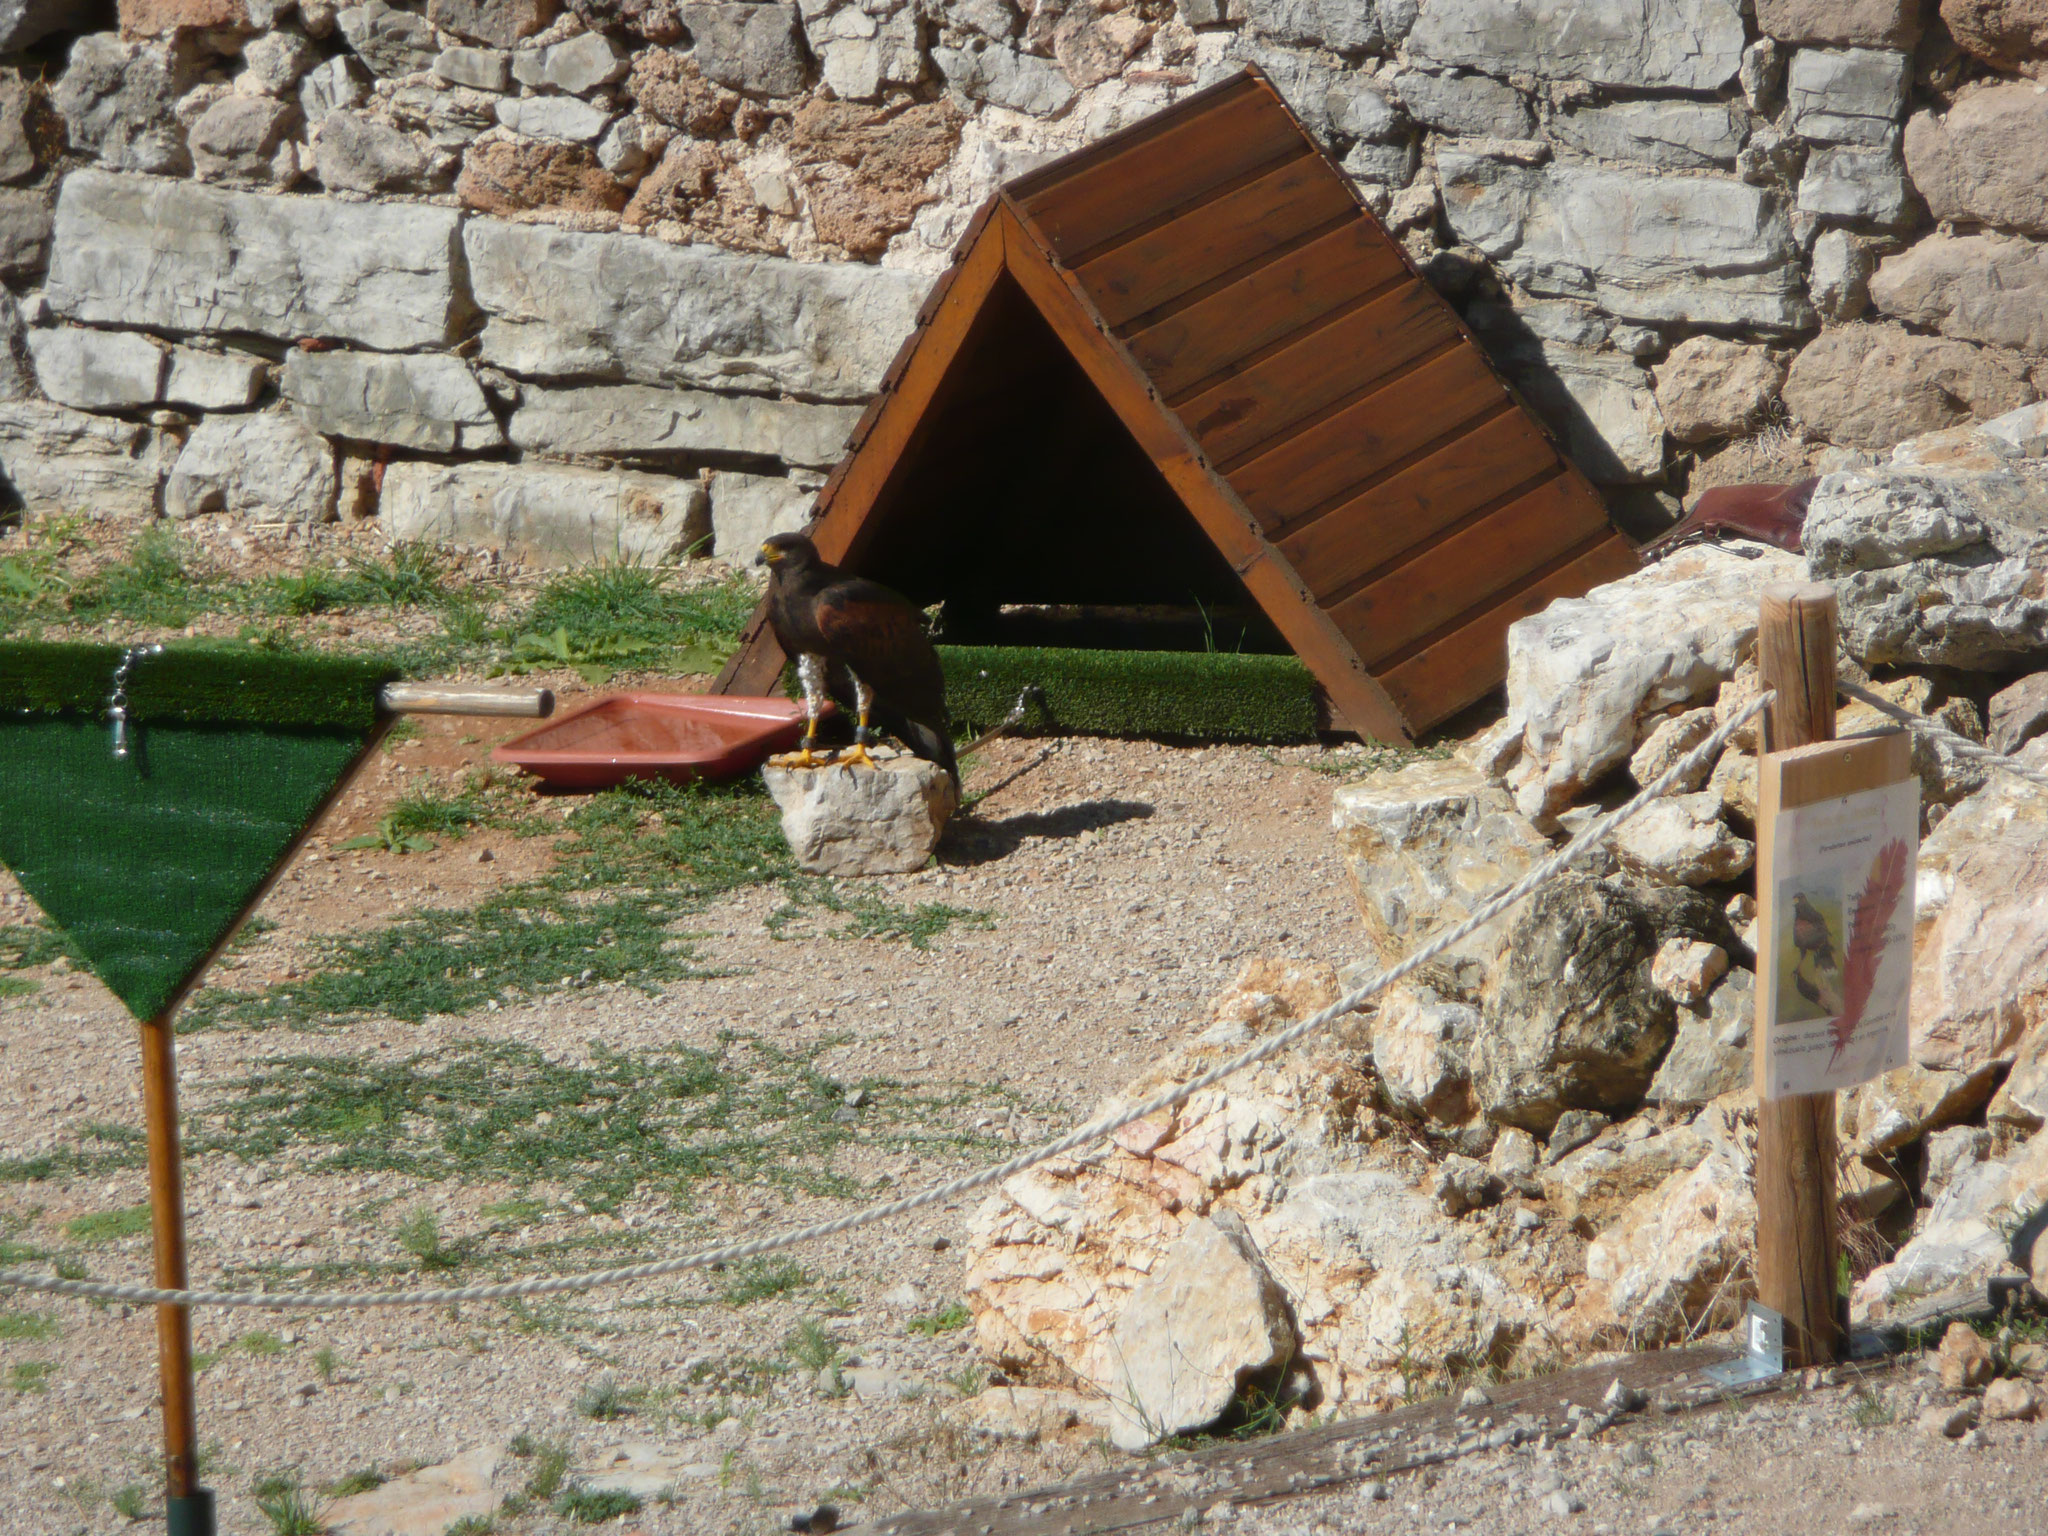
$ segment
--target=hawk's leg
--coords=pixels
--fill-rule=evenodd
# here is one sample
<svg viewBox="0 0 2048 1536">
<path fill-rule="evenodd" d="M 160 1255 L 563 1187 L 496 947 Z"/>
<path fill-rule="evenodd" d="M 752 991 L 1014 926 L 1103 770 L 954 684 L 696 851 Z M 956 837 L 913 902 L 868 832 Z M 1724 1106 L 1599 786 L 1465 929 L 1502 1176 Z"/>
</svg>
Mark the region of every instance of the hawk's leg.
<svg viewBox="0 0 2048 1536">
<path fill-rule="evenodd" d="M 871 690 L 855 674 L 853 678 L 858 716 L 854 746 L 839 759 L 845 763 L 859 762 L 872 768 L 878 766 L 867 750 L 871 735 L 869 724 L 869 718 L 874 696 Z"/>
<path fill-rule="evenodd" d="M 814 751 L 825 691 L 824 682 L 824 666 L 820 657 L 807 653 L 799 656 L 798 673 L 803 694 L 807 726 L 800 751 L 795 756 L 794 766 L 808 768 L 818 765 L 819 760 Z"/>
</svg>

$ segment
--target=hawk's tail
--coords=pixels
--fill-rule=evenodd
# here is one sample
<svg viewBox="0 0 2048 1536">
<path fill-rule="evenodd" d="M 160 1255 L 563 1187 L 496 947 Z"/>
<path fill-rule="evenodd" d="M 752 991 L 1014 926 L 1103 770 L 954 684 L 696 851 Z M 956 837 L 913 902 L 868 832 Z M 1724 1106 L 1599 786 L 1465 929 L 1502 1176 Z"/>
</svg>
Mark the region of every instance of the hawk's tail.
<svg viewBox="0 0 2048 1536">
<path fill-rule="evenodd" d="M 916 755 L 941 767 L 952 777 L 957 787 L 959 776 L 955 748 L 948 731 L 935 728 L 924 722 L 905 719 L 903 723 L 903 738 Z"/>
</svg>

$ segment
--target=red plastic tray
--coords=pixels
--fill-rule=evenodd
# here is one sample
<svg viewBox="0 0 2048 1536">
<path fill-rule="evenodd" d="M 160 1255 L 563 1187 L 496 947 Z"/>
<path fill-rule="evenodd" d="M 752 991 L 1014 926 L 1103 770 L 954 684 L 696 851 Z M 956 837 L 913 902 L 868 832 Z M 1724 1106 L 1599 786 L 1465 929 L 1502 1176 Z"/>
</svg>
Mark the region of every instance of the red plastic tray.
<svg viewBox="0 0 2048 1536">
<path fill-rule="evenodd" d="M 794 746 L 806 725 L 802 703 L 780 698 L 657 694 L 630 692 L 598 699 L 498 746 L 491 754 L 493 761 L 519 766 L 556 788 L 587 789 L 610 787 L 631 778 L 661 778 L 676 782 L 737 777 L 753 770 L 770 753 Z"/>
</svg>

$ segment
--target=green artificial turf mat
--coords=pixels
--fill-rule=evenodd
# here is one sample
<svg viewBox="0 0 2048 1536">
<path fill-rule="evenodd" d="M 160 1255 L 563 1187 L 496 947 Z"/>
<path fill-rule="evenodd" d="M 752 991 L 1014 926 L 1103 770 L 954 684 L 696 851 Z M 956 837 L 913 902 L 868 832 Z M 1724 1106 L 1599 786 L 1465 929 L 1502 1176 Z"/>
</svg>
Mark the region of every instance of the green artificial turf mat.
<svg viewBox="0 0 2048 1536">
<path fill-rule="evenodd" d="M 399 676 L 395 668 L 380 661 L 264 651 L 245 646 L 199 644 L 172 646 L 160 654 L 139 657 L 131 669 L 127 690 L 131 720 L 369 730 L 376 718 L 378 686 Z M 0 641 L 0 717 L 19 712 L 104 717 L 114 673 L 125 649 L 118 645 Z"/>
</svg>

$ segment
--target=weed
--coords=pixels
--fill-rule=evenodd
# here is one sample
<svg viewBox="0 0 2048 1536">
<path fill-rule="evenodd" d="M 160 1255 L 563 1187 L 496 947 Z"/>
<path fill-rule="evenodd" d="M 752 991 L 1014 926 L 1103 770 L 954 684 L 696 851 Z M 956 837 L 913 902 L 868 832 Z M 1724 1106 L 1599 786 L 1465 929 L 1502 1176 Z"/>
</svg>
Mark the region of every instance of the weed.
<svg viewBox="0 0 2048 1536">
<path fill-rule="evenodd" d="M 57 1337 L 61 1330 L 56 1319 L 45 1314 L 27 1312 L 5 1311 L 0 1313 L 0 1342 L 39 1342 Z"/>
<path fill-rule="evenodd" d="M 149 1489 L 143 1483 L 131 1482 L 116 1490 L 108 1499 L 115 1511 L 131 1522 L 140 1521 L 149 1516 Z"/>
<path fill-rule="evenodd" d="M 399 1246 L 417 1260 L 421 1269 L 427 1271 L 448 1271 L 460 1268 L 468 1256 L 469 1244 L 463 1243 L 449 1244 L 444 1240 L 434 1213 L 426 1207 L 420 1207 L 407 1215 L 400 1223 L 395 1236 Z"/>
<path fill-rule="evenodd" d="M 256 1506 L 269 1522 L 274 1536 L 324 1536 L 327 1527 L 322 1517 L 322 1505 L 318 1499 L 293 1482 L 283 1487 L 272 1486 L 267 1493 L 258 1492 Z M 266 1479 L 265 1483 L 274 1483 L 275 1479 Z"/>
<path fill-rule="evenodd" d="M 807 1371 L 820 1372 L 835 1367 L 842 1357 L 841 1345 L 829 1333 L 820 1319 L 807 1317 L 784 1340 L 784 1349 L 790 1358 Z"/>
<path fill-rule="evenodd" d="M 273 1357 L 284 1353 L 288 1346 L 275 1334 L 260 1330 L 244 1334 L 237 1342 L 247 1353 L 261 1358 Z"/>
<path fill-rule="evenodd" d="M 259 1498 L 271 1497 L 296 1490 L 301 1486 L 298 1474 L 293 1470 L 261 1474 L 252 1485 L 252 1496 Z"/>
<path fill-rule="evenodd" d="M 944 903 L 921 903 L 914 908 L 901 907 L 868 890 L 846 896 L 832 881 L 818 877 L 792 877 L 783 883 L 787 900 L 766 918 L 766 929 L 777 939 L 801 936 L 796 930 L 813 908 L 849 918 L 848 922 L 830 935 L 839 939 L 898 938 L 921 950 L 955 924 L 984 930 L 994 925 L 994 915 L 987 910 L 955 907 Z"/>
<path fill-rule="evenodd" d="M 638 1512 L 643 1506 L 639 1496 L 622 1490 L 594 1490 L 579 1484 L 564 1489 L 553 1498 L 551 1507 L 555 1513 L 565 1516 L 581 1524 L 595 1525 L 624 1515 Z"/>
<path fill-rule="evenodd" d="M 63 935 L 54 930 L 37 926 L 14 925 L 0 927 L 0 970 L 45 966 L 61 956 L 71 956 L 76 964 L 77 959 Z"/>
<path fill-rule="evenodd" d="M 621 665 L 659 649 L 654 642 L 612 635 L 589 641 L 572 640 L 567 629 L 559 626 L 549 634 L 529 632 L 516 636 L 504 660 L 491 668 L 488 676 L 521 675 L 538 670 L 572 669 L 586 682 L 598 686 L 610 680 Z"/>
<path fill-rule="evenodd" d="M 906 1324 L 906 1330 L 929 1338 L 964 1327 L 972 1320 L 972 1314 L 963 1302 L 955 1301 L 932 1313 L 910 1319 Z"/>
<path fill-rule="evenodd" d="M 50 1362 L 36 1361 L 17 1361 L 10 1366 L 9 1385 L 16 1393 L 42 1393 L 47 1390 L 48 1382 L 54 1371 L 54 1367 Z"/>
<path fill-rule="evenodd" d="M 335 845 L 338 849 L 346 851 L 378 850 L 400 855 L 409 853 L 434 851 L 438 845 L 430 837 L 405 832 L 400 826 L 397 816 L 394 812 L 381 819 L 375 832 L 346 839 Z"/>
<path fill-rule="evenodd" d="M 491 1536 L 495 1529 L 495 1516 L 488 1514 L 472 1514 L 451 1522 L 444 1530 L 441 1536 Z"/>
<path fill-rule="evenodd" d="M 810 1278 L 800 1265 L 790 1260 L 765 1258 L 748 1261 L 740 1265 L 719 1288 L 720 1297 L 727 1305 L 737 1309 L 759 1301 L 782 1295 L 806 1285 Z"/>
<path fill-rule="evenodd" d="M 65 1234 L 75 1242 L 96 1244 L 140 1235 L 150 1230 L 151 1216 L 149 1207 L 145 1204 L 114 1211 L 95 1213 L 74 1218 L 65 1224 Z"/>
<path fill-rule="evenodd" d="M 83 624 L 125 623 L 129 625 L 168 628 L 184 627 L 215 602 L 214 581 L 193 567 L 191 553 L 178 536 L 160 525 L 150 525 L 135 542 L 124 561 L 108 567 L 74 587 L 64 603 L 72 621 Z"/>
<path fill-rule="evenodd" d="M 472 788 L 457 796 L 439 796 L 429 790 L 415 791 L 398 800 L 387 819 L 395 831 L 402 835 L 434 835 L 457 839 L 491 818 L 480 794 Z"/>
<path fill-rule="evenodd" d="M 534 1462 L 523 1490 L 524 1497 L 533 1502 L 544 1502 L 552 1498 L 561 1488 L 570 1463 L 570 1453 L 566 1446 L 554 1443 L 534 1443 L 528 1440 L 532 1448 L 528 1453 Z"/>
<path fill-rule="evenodd" d="M 30 979 L 7 976 L 0 976 L 0 999 L 16 998 L 34 995 L 40 991 L 40 983 Z"/>
<path fill-rule="evenodd" d="M 608 679 L 617 660 L 671 672 L 715 672 L 730 653 L 758 598 L 744 578 L 688 589 L 676 587 L 666 572 L 613 563 L 568 571 L 549 580 L 507 641 L 511 648 L 500 669 L 508 671 L 530 670 L 537 666 L 569 666 L 594 683 Z"/>
<path fill-rule="evenodd" d="M 1895 1416 L 1892 1407 L 1881 1394 L 1859 1386 L 1855 1390 L 1850 1416 L 1852 1421 L 1857 1427 L 1866 1429 L 1879 1427 L 1893 1423 Z"/>
<path fill-rule="evenodd" d="M 388 1480 L 382 1473 L 373 1468 L 365 1467 L 346 1474 L 323 1488 L 323 1492 L 329 1499 L 343 1499 L 381 1487 Z"/>
<path fill-rule="evenodd" d="M 595 1379 L 579 1393 L 573 1405 L 576 1412 L 584 1417 L 597 1421 L 610 1421 L 624 1417 L 632 1411 L 629 1394 L 620 1387 L 615 1377 L 606 1372 Z"/>
<path fill-rule="evenodd" d="M 332 1347 L 323 1345 L 316 1350 L 313 1357 L 314 1367 L 324 1383 L 332 1383 L 336 1366 L 336 1357 Z"/>
<path fill-rule="evenodd" d="M 941 1378 L 963 1399 L 973 1398 L 980 1394 L 987 1383 L 987 1376 L 980 1366 L 970 1363 L 958 1371 Z"/>
</svg>

